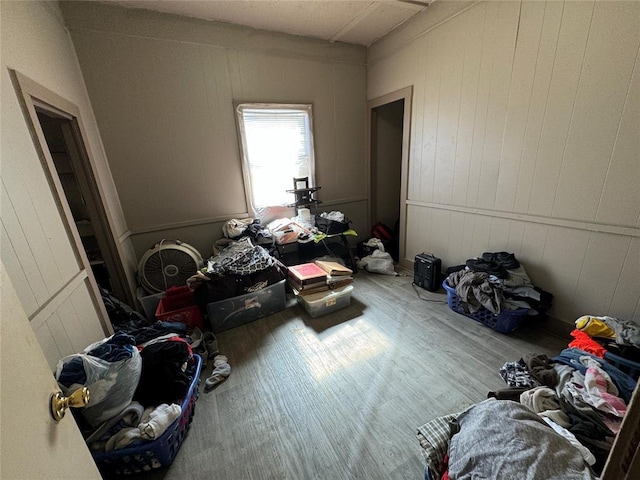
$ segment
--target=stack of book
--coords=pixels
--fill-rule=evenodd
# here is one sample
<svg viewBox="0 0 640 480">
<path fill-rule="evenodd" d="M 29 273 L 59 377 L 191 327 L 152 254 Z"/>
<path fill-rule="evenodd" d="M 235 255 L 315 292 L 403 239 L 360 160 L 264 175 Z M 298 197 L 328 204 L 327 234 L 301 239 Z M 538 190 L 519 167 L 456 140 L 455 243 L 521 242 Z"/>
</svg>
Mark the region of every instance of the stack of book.
<svg viewBox="0 0 640 480">
<path fill-rule="evenodd" d="M 314 262 L 291 266 L 289 268 L 288 284 L 296 295 L 303 296 L 345 286 L 353 282 L 352 270 L 336 262 L 318 260 Z"/>
<path fill-rule="evenodd" d="M 327 277 L 326 282 L 329 289 L 338 288 L 353 283 L 352 270 L 336 262 L 317 260 L 314 262 L 327 273 Z"/>
<path fill-rule="evenodd" d="M 295 295 L 306 295 L 323 291 L 329 290 L 327 283 L 327 272 L 314 263 L 305 263 L 288 267 L 288 276 L 287 281 Z"/>
</svg>

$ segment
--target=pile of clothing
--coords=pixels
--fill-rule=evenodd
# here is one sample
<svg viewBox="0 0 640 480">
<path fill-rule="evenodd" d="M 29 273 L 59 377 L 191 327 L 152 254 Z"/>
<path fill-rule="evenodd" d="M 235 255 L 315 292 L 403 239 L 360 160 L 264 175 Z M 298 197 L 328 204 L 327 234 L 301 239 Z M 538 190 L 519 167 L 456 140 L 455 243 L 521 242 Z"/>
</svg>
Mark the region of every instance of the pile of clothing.
<svg viewBox="0 0 640 480">
<path fill-rule="evenodd" d="M 640 326 L 631 321 L 608 316 L 593 316 L 587 315 L 579 318 L 575 321 L 576 329 L 570 334 L 575 338 L 568 346 L 579 348 L 602 358 L 612 354 L 632 362 L 640 363 Z"/>
<path fill-rule="evenodd" d="M 255 244 L 264 246 L 267 248 L 273 245 L 274 239 L 269 229 L 263 226 L 260 219 L 248 218 L 243 219 L 232 219 L 228 221 L 223 225 L 222 230 L 225 239 L 234 240 L 239 240 L 243 238 L 250 238 Z"/>
<path fill-rule="evenodd" d="M 140 378 L 142 366 L 142 361 L 139 353 L 135 346 L 135 338 L 123 332 L 119 332 L 111 337 L 90 345 L 81 353 L 69 355 L 59 361 L 56 370 L 55 376 L 62 391 L 67 396 L 82 387 L 88 387 L 90 391 L 90 399 L 88 405 L 79 411 L 83 421 L 93 427 L 105 421 L 123 409 L 132 399 Z"/>
<path fill-rule="evenodd" d="M 74 412 L 89 448 L 95 452 L 108 452 L 159 438 L 182 414 L 181 405 L 188 392 L 196 370 L 191 341 L 185 323 L 157 321 L 153 324 L 118 332 L 104 341 L 95 344 L 83 354 L 66 357 L 59 364 L 56 377 L 60 386 L 71 390 L 83 385 L 89 388 L 91 397 L 88 407 Z M 103 367 L 98 373 L 93 366 L 94 356 L 103 362 Z"/>
<path fill-rule="evenodd" d="M 250 237 L 243 237 L 238 240 L 227 239 L 214 245 L 214 255 L 208 259 L 204 268 L 188 279 L 187 283 L 194 292 L 194 298 L 202 312 L 206 312 L 206 308 L 208 304 L 260 290 L 276 283 L 286 278 L 286 267 L 271 255 L 266 249 L 259 245 L 255 245 Z"/>
<path fill-rule="evenodd" d="M 515 479 L 542 480 L 556 479 L 571 480 L 594 480 L 598 478 L 584 459 L 583 452 L 571 443 L 526 406 L 513 402 L 503 402 L 490 398 L 459 413 L 437 418 L 418 428 L 417 434 L 426 462 L 426 480 L 472 479 Z"/>
<path fill-rule="evenodd" d="M 499 372 L 509 387 L 489 392 L 488 399 L 461 412 L 437 418 L 419 427 L 417 435 L 426 464 L 427 478 L 431 480 L 457 478 L 595 479 L 603 467 L 626 412 L 628 404 L 637 381 L 602 359 L 577 348 L 567 348 L 553 358 L 540 354 L 524 355 L 518 362 L 506 362 Z"/>
<path fill-rule="evenodd" d="M 516 362 L 506 362 L 499 372 L 509 388 L 489 392 L 489 397 L 519 402 L 537 414 L 554 429 L 571 441 L 583 454 L 586 462 L 597 470 L 601 470 L 612 446 L 615 436 L 619 431 L 637 380 L 604 359 L 607 351 L 580 329 L 571 332 L 574 339 L 559 355 L 551 358 L 543 354 L 527 354 Z M 576 323 L 585 326 L 584 321 L 579 319 Z M 591 323 L 592 328 L 597 324 Z"/>
<path fill-rule="evenodd" d="M 449 286 L 454 287 L 463 309 L 466 313 L 474 313 L 483 308 L 498 316 L 502 310 L 510 310 L 527 309 L 530 316 L 544 314 L 551 306 L 553 298 L 552 294 L 534 286 L 525 269 L 518 261 L 514 254 L 506 252 L 486 252 L 480 257 L 468 259 L 465 264 L 448 268 L 446 280 Z"/>
</svg>

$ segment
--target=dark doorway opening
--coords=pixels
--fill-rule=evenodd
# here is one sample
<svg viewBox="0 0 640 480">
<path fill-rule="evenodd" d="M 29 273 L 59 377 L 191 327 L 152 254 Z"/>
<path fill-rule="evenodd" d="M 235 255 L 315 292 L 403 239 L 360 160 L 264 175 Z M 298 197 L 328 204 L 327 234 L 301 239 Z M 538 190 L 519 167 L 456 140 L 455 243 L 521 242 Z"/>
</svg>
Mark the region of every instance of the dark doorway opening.
<svg viewBox="0 0 640 480">
<path fill-rule="evenodd" d="M 393 239 L 389 244 L 389 251 L 394 259 L 406 267 L 411 264 L 405 258 L 405 249 L 408 177 L 409 163 L 409 141 L 412 94 L 412 86 L 397 91 L 369 101 L 369 123 L 368 127 L 369 137 L 368 147 L 369 159 L 369 226 L 373 229 L 379 222 L 393 232 Z"/>
<path fill-rule="evenodd" d="M 46 140 L 55 168 L 69 206 L 84 249 L 97 284 L 123 300 L 127 298 L 118 279 L 117 274 L 114 270 L 114 259 L 110 256 L 96 202 L 96 187 L 87 176 L 83 166 L 81 148 L 74 134 L 72 121 L 73 120 L 36 106 L 36 113 Z"/>
</svg>

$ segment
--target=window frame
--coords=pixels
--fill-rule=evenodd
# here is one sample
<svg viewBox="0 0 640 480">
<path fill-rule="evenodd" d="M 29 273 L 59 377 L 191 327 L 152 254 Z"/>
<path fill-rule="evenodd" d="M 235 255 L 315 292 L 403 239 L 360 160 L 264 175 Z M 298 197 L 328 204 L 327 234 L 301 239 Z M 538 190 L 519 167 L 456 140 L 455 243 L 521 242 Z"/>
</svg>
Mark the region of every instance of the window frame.
<svg viewBox="0 0 640 480">
<path fill-rule="evenodd" d="M 281 205 L 271 205 L 260 207 L 254 206 L 251 181 L 251 170 L 247 151 L 246 134 L 243 113 L 244 109 L 297 110 L 303 111 L 307 114 L 309 139 L 309 187 L 315 186 L 315 149 L 313 119 L 313 103 L 307 103 L 245 102 L 234 102 L 234 110 L 238 135 L 242 171 L 244 183 L 245 197 L 248 209 L 256 216 L 258 212 L 262 212 L 277 209 L 287 209 L 287 204 Z M 293 197 L 290 203 L 294 203 Z M 294 177 L 290 177 L 292 182 Z M 290 187 L 293 188 L 293 182 Z"/>
</svg>

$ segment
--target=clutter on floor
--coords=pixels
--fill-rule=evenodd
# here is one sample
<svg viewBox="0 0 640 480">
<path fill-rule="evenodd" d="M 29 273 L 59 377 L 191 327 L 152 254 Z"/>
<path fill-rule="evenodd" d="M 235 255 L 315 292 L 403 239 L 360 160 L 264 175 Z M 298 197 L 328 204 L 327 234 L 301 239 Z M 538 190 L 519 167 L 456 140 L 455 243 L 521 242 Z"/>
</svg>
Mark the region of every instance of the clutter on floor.
<svg viewBox="0 0 640 480">
<path fill-rule="evenodd" d="M 290 266 L 288 274 L 288 283 L 297 299 L 298 303 L 314 318 L 331 313 L 349 306 L 351 297 L 353 278 L 351 269 L 334 260 L 317 259 L 315 262 Z"/>
<path fill-rule="evenodd" d="M 372 273 L 378 273 L 388 275 L 397 276 L 398 274 L 394 269 L 394 264 L 393 259 L 389 253 L 376 249 L 371 254 L 364 257 L 357 262 L 358 268 L 364 269 Z"/>
<path fill-rule="evenodd" d="M 205 391 L 211 390 L 217 387 L 228 378 L 231 372 L 231 368 L 229 364 L 226 356 L 220 355 L 216 355 L 213 360 L 214 368 L 212 372 L 205 382 Z"/>
<path fill-rule="evenodd" d="M 357 234 L 349 229 L 349 219 L 341 212 L 325 212 L 312 218 L 309 209 L 301 208 L 298 213 L 298 217 L 277 219 L 263 228 L 260 221 L 252 219 L 230 220 L 223 227 L 224 237 L 214 243 L 214 254 L 205 261 L 205 265 L 186 281 L 193 292 L 195 303 L 208 321 L 207 328 L 215 332 L 224 331 L 280 311 L 286 307 L 285 285 L 289 286 L 295 294 L 303 296 L 344 286 L 352 282 L 353 269 L 337 264 L 347 275 L 339 275 L 337 270 L 330 275 L 321 270 L 323 278 L 321 282 L 296 282 L 288 273 L 290 268 L 295 269 L 297 265 L 310 262 L 293 262 L 286 266 L 280 261 L 285 254 L 277 247 L 295 242 L 298 254 L 307 248 L 321 242 L 330 251 L 324 241 L 337 236 L 342 241 L 349 261 L 355 266 L 355 259 L 344 235 Z"/>
<path fill-rule="evenodd" d="M 425 458 L 427 479 L 454 478 L 477 476 L 484 478 L 510 477 L 538 479 L 563 478 L 595 479 L 601 472 L 620 428 L 640 373 L 640 327 L 632 322 L 609 317 L 584 316 L 578 319 L 567 348 L 552 358 L 544 354 L 523 354 L 519 360 L 505 362 L 499 372 L 507 387 L 489 391 L 487 400 L 458 413 L 435 419 L 418 428 L 418 438 Z"/>
<path fill-rule="evenodd" d="M 364 242 L 360 242 L 357 246 L 357 250 L 359 259 L 357 263 L 358 268 L 364 269 L 371 273 L 377 273 L 394 276 L 399 275 L 394 269 L 394 261 L 398 259 L 398 236 L 389 227 L 379 222 L 371 229 L 372 237 Z"/>
<path fill-rule="evenodd" d="M 529 317 L 544 315 L 551 306 L 553 295 L 533 285 L 525 269 L 511 252 L 486 252 L 482 256 L 468 259 L 465 264 L 447 269 L 447 276 L 442 284 L 447 293 L 448 304 L 453 311 L 469 317 L 502 333 L 510 333 L 519 327 Z"/>
<path fill-rule="evenodd" d="M 313 276 L 296 278 L 292 273 L 304 267 L 286 266 L 279 260 L 275 245 L 286 237 L 291 226 L 295 227 L 296 241 L 321 242 L 336 235 L 348 234 L 349 220 L 338 211 L 318 216 L 320 227 L 313 223 L 309 211 L 301 208 L 298 220 L 278 222 L 287 230 L 264 228 L 258 219 L 229 220 L 222 229 L 224 237 L 213 243 L 213 254 L 202 263 L 196 249 L 177 241 L 162 241 L 147 253 L 140 267 L 146 269 L 138 297 L 146 315 L 139 314 L 104 291 L 103 298 L 116 334 L 89 346 L 81 353 L 60 360 L 56 377 L 65 395 L 84 385 L 89 388 L 91 398 L 87 407 L 76 414 L 82 432 L 101 471 L 119 475 L 141 472 L 169 466 L 187 433 L 197 399 L 200 373 L 208 365 L 211 369 L 204 383 L 204 392 L 215 390 L 229 378 L 231 371 L 229 359 L 220 352 L 215 334 L 282 310 L 286 307 L 285 287 L 288 282 L 304 308 L 314 317 L 349 306 L 354 272 L 338 257 L 330 257 L 306 265 L 316 270 Z M 154 271 L 154 263 L 173 265 L 167 252 L 177 249 L 191 263 L 201 265 L 178 284 L 165 281 L 166 270 Z M 186 270 L 181 264 L 174 269 L 182 275 Z"/>
<path fill-rule="evenodd" d="M 218 332 L 233 328 L 284 309 L 286 305 L 284 282 L 286 275 L 286 268 L 263 247 L 253 243 L 250 237 L 243 237 L 237 240 L 232 240 L 206 261 L 206 266 L 186 281 L 193 291 L 194 299 L 200 310 L 208 319 L 208 329 Z"/>
<path fill-rule="evenodd" d="M 158 321 L 145 326 L 127 325 L 112 336 L 90 345 L 81 353 L 68 356 L 59 361 L 56 371 L 56 379 L 65 396 L 82 387 L 87 387 L 91 395 L 87 407 L 74 412 L 77 422 L 98 467 L 104 473 L 120 475 L 142 472 L 170 466 L 186 435 L 193 417 L 202 363 L 200 356 L 194 355 L 186 323 Z"/>
</svg>

